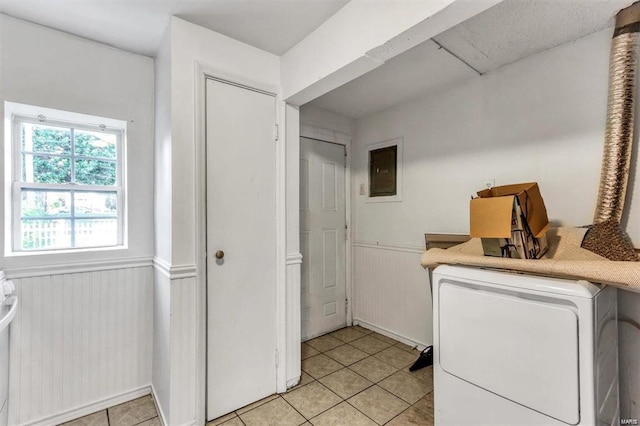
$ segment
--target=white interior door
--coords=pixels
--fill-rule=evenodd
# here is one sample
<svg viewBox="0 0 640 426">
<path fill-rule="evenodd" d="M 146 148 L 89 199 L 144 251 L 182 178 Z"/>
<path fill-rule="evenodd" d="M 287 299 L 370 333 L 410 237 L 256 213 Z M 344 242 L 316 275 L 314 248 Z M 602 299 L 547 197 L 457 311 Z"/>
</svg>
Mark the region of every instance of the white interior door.
<svg viewBox="0 0 640 426">
<path fill-rule="evenodd" d="M 276 120 L 276 104 L 274 96 L 214 80 L 206 80 L 207 252 L 207 418 L 211 420 L 274 393 L 276 389 L 275 353 L 276 349 L 276 181 L 275 176 L 276 148 L 274 138 L 274 128 Z"/>
<path fill-rule="evenodd" d="M 300 242 L 301 252 L 303 256 L 301 276 L 301 336 L 303 341 L 342 327 L 346 326 L 346 218 L 345 183 L 345 146 L 301 138 L 300 155 L 300 227 L 301 231 Z"/>
</svg>

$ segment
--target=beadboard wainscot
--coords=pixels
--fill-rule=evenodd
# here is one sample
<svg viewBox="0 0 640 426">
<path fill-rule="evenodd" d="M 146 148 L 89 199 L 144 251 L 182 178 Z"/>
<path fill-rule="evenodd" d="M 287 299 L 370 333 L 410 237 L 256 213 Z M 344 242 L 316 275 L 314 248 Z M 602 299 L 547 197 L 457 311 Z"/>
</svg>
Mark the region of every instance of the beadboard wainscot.
<svg viewBox="0 0 640 426">
<path fill-rule="evenodd" d="M 154 260 L 154 289 L 153 316 L 154 320 L 152 389 L 159 415 L 163 425 L 195 425 L 197 377 L 197 312 L 193 307 L 198 306 L 196 265 L 181 265 L 171 266 L 157 256 Z"/>
<path fill-rule="evenodd" d="M 7 277 L 15 283 L 19 306 L 10 331 L 10 372 L 9 421 L 11 425 L 45 425 L 58 424 L 150 393 L 153 334 L 153 274 L 151 258 L 129 259 L 87 262 L 55 266 L 36 266 L 5 270 Z"/>
<path fill-rule="evenodd" d="M 432 322 L 432 304 L 428 275 L 419 262 L 424 249 L 419 246 L 394 245 L 377 242 L 355 241 L 353 245 L 354 265 L 354 303 L 353 322 L 374 330 L 410 345 L 422 348 L 433 343 Z"/>
</svg>

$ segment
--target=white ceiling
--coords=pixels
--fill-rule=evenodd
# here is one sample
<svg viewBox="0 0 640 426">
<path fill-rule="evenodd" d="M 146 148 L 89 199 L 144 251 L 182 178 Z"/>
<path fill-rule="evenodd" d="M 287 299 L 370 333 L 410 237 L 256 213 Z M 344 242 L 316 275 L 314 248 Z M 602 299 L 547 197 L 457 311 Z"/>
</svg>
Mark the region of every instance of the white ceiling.
<svg viewBox="0 0 640 426">
<path fill-rule="evenodd" d="M 439 49 L 432 40 L 408 51 L 369 73 L 313 101 L 314 105 L 352 117 L 361 117 L 477 75 L 472 68 L 484 73 L 539 52 L 582 37 L 611 25 L 617 11 L 632 4 L 634 0 L 506 0 L 433 39 L 446 49 Z M 137 53 L 154 56 L 170 17 L 174 15 L 275 54 L 281 55 L 339 10 L 349 0 L 0 0 L 0 12 Z M 448 51 L 462 60 L 455 59 Z"/>
<path fill-rule="evenodd" d="M 443 46 L 465 60 L 469 64 L 483 73 L 534 54 L 589 35 L 614 24 L 614 18 L 618 11 L 638 0 L 535 0 L 531 1 L 513 0 L 506 0 L 496 6 L 449 30 L 434 38 Z"/>
<path fill-rule="evenodd" d="M 346 4 L 349 0 L 92 0 L 88 1 L 72 0 L 0 0 L 0 12 L 9 15 L 133 52 L 154 57 L 170 17 L 174 15 L 277 55 L 281 55 L 311 32 Z"/>
<path fill-rule="evenodd" d="M 419 96 L 430 91 L 474 76 L 478 74 L 444 50 L 439 48 L 433 41 L 429 40 L 388 61 L 382 66 L 311 102 L 314 106 L 336 112 L 351 117 L 361 117 L 412 98 Z"/>
<path fill-rule="evenodd" d="M 315 106 L 357 118 L 373 113 L 426 94 L 433 90 L 452 85 L 478 74 L 487 72 L 537 53 L 583 37 L 613 25 L 615 16 L 618 11 L 632 4 L 635 0 L 505 0 L 499 4 L 433 38 L 446 49 L 437 50 L 435 43 L 431 40 L 396 57 L 369 73 L 311 102 Z"/>
</svg>

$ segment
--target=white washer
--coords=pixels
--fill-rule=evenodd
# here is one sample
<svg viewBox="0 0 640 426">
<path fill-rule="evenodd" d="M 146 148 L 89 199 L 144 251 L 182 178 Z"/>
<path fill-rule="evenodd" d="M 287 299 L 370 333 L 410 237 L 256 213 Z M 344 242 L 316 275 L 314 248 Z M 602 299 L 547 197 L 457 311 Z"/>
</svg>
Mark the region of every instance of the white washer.
<svg viewBox="0 0 640 426">
<path fill-rule="evenodd" d="M 519 425 L 523 426 L 564 425 L 619 425 L 617 329 L 617 293 L 615 288 L 581 281 L 557 279 L 468 267 L 440 266 L 433 272 L 435 419 L 436 425 Z"/>
</svg>

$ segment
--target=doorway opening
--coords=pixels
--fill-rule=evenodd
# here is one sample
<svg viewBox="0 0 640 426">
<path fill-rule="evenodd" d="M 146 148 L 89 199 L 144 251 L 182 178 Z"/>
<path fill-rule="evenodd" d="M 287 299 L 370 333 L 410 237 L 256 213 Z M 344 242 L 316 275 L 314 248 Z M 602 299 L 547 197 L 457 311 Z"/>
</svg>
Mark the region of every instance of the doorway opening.
<svg viewBox="0 0 640 426">
<path fill-rule="evenodd" d="M 350 291 L 350 251 L 348 186 L 349 178 L 347 163 L 347 144 L 314 137 L 305 137 L 304 133 L 300 140 L 300 251 L 302 255 L 301 276 L 301 340 L 305 341 L 341 328 L 351 324 Z"/>
</svg>

